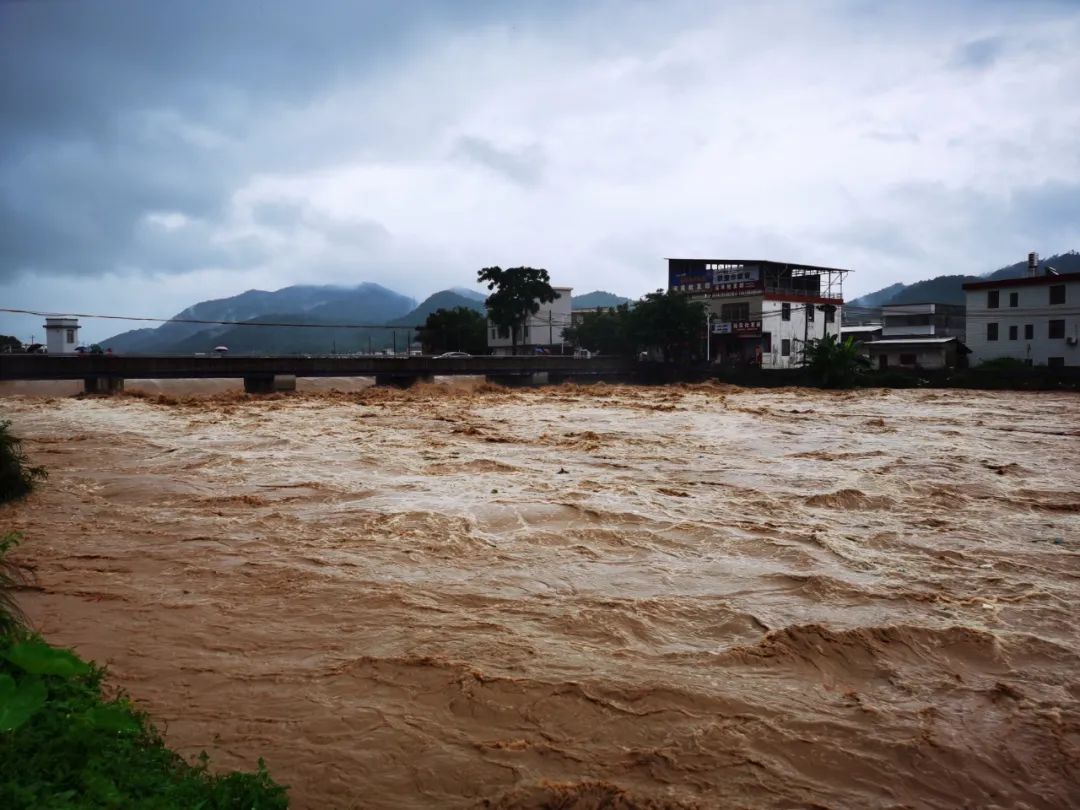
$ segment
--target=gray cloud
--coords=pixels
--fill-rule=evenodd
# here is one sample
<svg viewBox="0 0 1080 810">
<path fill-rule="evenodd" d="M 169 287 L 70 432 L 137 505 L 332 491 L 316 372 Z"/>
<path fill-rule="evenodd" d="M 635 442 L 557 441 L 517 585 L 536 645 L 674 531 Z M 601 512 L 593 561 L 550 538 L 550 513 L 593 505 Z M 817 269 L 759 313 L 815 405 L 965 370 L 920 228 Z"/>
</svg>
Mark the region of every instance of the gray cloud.
<svg viewBox="0 0 1080 810">
<path fill-rule="evenodd" d="M 545 157 L 541 148 L 534 144 L 518 150 L 500 148 L 484 138 L 472 136 L 462 136 L 456 140 L 452 153 L 482 166 L 507 179 L 524 186 L 536 185 L 541 179 L 545 161 Z"/>
<path fill-rule="evenodd" d="M 1007 46 L 1007 40 L 1003 35 L 978 39 L 968 42 L 958 48 L 950 61 L 950 65 L 956 68 L 974 70 L 985 70 L 993 66 L 1004 54 Z"/>
<path fill-rule="evenodd" d="M 977 272 L 1001 265 L 1019 249 L 1064 250 L 1080 244 L 1074 219 L 1080 172 L 1071 135 L 1080 124 L 1078 101 L 1080 10 L 1074 3 L 930 2 L 896 4 L 873 0 L 764 0 L 757 4 L 620 2 L 555 3 L 322 1 L 309 9 L 284 0 L 198 4 L 99 1 L 0 4 L 0 300 L 40 307 L 81 306 L 107 287 L 98 307 L 170 314 L 206 296 L 298 282 L 378 282 L 418 298 L 440 287 L 468 283 L 484 264 L 540 263 L 561 282 L 637 295 L 663 282 L 663 256 L 678 253 L 765 256 L 854 267 L 868 287 L 935 273 L 938 256 Z"/>
</svg>

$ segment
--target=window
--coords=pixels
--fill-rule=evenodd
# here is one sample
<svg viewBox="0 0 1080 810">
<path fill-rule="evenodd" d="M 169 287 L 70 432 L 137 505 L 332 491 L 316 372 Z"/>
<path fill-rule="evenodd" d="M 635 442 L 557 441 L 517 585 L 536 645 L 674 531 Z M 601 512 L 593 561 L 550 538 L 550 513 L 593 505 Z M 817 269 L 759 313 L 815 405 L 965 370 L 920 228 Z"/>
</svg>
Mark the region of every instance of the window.
<svg viewBox="0 0 1080 810">
<path fill-rule="evenodd" d="M 750 306 L 749 302 L 742 302 L 740 303 L 726 303 L 721 305 L 721 321 L 725 322 L 746 321 L 750 320 Z"/>
<path fill-rule="evenodd" d="M 1065 285 L 1061 284 L 1062 285 L 1054 285 L 1049 287 L 1049 304 L 1053 305 L 1060 304 L 1064 304 L 1066 299 L 1065 294 Z"/>
<path fill-rule="evenodd" d="M 1000 292 L 997 290 L 993 290 L 987 292 L 987 308 L 999 308 L 999 302 Z"/>
<path fill-rule="evenodd" d="M 1065 357 L 1048 357 L 1047 362 L 1047 367 L 1065 367 Z"/>
<path fill-rule="evenodd" d="M 790 303 L 782 303 L 781 309 L 781 313 L 782 321 L 791 321 L 791 307 Z"/>
<path fill-rule="evenodd" d="M 994 341 L 998 340 L 998 323 L 987 323 L 987 341 Z"/>
<path fill-rule="evenodd" d="M 825 323 L 830 324 L 835 323 L 835 308 L 830 307 L 825 310 Z"/>
<path fill-rule="evenodd" d="M 70 328 L 66 330 L 66 342 L 71 343 L 75 342 L 75 330 Z"/>
<path fill-rule="evenodd" d="M 781 344 L 781 356 L 786 357 L 790 357 L 790 351 L 791 343 L 790 339 L 782 339 Z"/>
<path fill-rule="evenodd" d="M 1065 336 L 1065 323 L 1064 319 L 1048 320 L 1048 337 L 1051 339 L 1063 339 Z"/>
<path fill-rule="evenodd" d="M 916 354 L 910 353 L 905 354 L 900 354 L 899 359 L 900 365 L 904 365 L 913 366 L 917 364 L 917 358 Z"/>
<path fill-rule="evenodd" d="M 499 338 L 504 339 L 510 339 L 510 332 L 508 327 L 504 326 L 498 326 L 498 334 Z"/>
<path fill-rule="evenodd" d="M 1030 340 L 1034 338 L 1034 328 L 1033 324 L 1026 324 L 1024 327 L 1024 336 L 1026 340 Z"/>
<path fill-rule="evenodd" d="M 806 314 L 806 319 L 812 323 L 815 319 L 815 313 L 816 309 L 813 304 L 808 304 L 805 306 Z"/>
<path fill-rule="evenodd" d="M 770 354 L 772 351 L 771 336 L 771 332 L 763 332 L 762 337 L 762 350 L 763 354 Z"/>
<path fill-rule="evenodd" d="M 1018 340 L 1018 325 L 1009 325 L 1009 340 Z"/>
<path fill-rule="evenodd" d="M 1009 296 L 1009 306 L 1013 308 L 1018 307 L 1018 297 L 1019 297 L 1017 292 L 1012 292 Z"/>
</svg>

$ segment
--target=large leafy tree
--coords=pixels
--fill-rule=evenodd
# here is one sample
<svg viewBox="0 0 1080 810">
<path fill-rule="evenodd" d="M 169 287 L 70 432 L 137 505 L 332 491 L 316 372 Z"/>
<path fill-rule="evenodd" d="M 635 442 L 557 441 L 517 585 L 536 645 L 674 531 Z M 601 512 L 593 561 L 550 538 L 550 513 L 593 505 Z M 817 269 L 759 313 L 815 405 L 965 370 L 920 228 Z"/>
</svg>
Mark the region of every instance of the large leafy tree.
<svg viewBox="0 0 1080 810">
<path fill-rule="evenodd" d="M 631 333 L 631 320 L 629 304 L 622 304 L 616 307 L 585 313 L 577 325 L 564 331 L 564 336 L 572 345 L 602 354 L 633 355 L 637 349 L 636 343 Z"/>
<path fill-rule="evenodd" d="M 629 325 L 632 338 L 638 349 L 660 349 L 666 361 L 686 361 L 700 355 L 703 344 L 705 324 L 705 305 L 677 292 L 659 290 L 642 298 L 630 312 Z"/>
<path fill-rule="evenodd" d="M 451 309 L 441 308 L 429 314 L 423 326 L 417 330 L 425 353 L 438 354 L 450 351 L 460 351 L 472 354 L 482 354 L 486 352 L 486 322 L 484 316 L 475 310 L 465 307 L 456 307 Z"/>
<path fill-rule="evenodd" d="M 20 340 L 14 336 L 0 335 L 0 353 L 20 352 L 22 349 L 22 344 Z"/>
<path fill-rule="evenodd" d="M 870 365 L 868 358 L 862 354 L 861 347 L 850 337 L 842 341 L 830 334 L 821 339 L 810 340 L 805 344 L 803 352 L 803 366 L 808 369 L 821 386 L 827 388 L 845 388 L 853 386 L 859 377 Z"/>
<path fill-rule="evenodd" d="M 558 297 L 551 285 L 548 273 L 545 269 L 526 267 L 503 268 L 496 266 L 481 269 L 478 273 L 478 282 L 486 284 L 488 289 L 494 291 L 485 301 L 488 317 L 497 327 L 510 329 L 513 351 L 516 355 L 518 332 L 525 325 L 529 316 L 538 312 L 541 304 L 553 301 Z"/>
</svg>

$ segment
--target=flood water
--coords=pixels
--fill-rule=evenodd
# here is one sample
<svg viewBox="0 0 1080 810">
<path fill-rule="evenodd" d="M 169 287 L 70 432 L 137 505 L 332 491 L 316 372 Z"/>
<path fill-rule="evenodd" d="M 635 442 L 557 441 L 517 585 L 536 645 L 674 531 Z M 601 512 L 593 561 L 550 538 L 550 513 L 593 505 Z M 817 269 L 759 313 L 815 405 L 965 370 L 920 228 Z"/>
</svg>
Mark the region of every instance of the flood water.
<svg viewBox="0 0 1080 810">
<path fill-rule="evenodd" d="M 50 480 L 24 503 L 0 508 L 0 527 L 25 534 L 18 558 L 34 567 L 38 585 L 20 600 L 48 639 L 110 665 L 111 682 L 131 693 L 186 756 L 206 748 L 216 766 L 251 768 L 261 755 L 299 808 L 1066 807 L 1080 800 L 1080 400 L 1075 395 L 928 391 L 838 393 L 697 386 L 658 388 L 599 386 L 510 391 L 479 385 L 428 385 L 405 391 L 312 392 L 256 400 L 234 392 L 198 397 L 7 397 L 0 407 Z"/>
</svg>

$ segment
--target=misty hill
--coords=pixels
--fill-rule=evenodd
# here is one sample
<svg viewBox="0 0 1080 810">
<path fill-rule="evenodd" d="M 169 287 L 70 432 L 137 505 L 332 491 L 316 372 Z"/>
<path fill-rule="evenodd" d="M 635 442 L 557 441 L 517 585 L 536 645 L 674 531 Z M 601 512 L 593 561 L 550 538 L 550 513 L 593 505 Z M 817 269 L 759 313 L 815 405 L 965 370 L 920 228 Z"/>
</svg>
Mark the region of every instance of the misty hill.
<svg viewBox="0 0 1080 810">
<path fill-rule="evenodd" d="M 460 292 L 460 288 L 438 292 L 430 296 L 409 313 L 396 319 L 389 321 L 391 325 L 417 326 L 424 324 L 428 316 L 439 309 L 453 309 L 459 307 L 471 309 L 480 313 L 485 314 L 484 297 L 467 297 Z"/>
<path fill-rule="evenodd" d="M 240 327 L 221 324 L 186 323 L 181 320 L 228 321 L 264 321 L 318 323 L 382 323 L 407 313 L 416 305 L 414 300 L 376 284 L 366 283 L 353 287 L 298 285 L 274 291 L 250 290 L 237 296 L 201 302 L 180 312 L 170 321 L 155 329 L 139 329 L 119 334 L 102 342 L 103 346 L 118 352 L 140 353 L 206 351 L 219 344 L 230 345 L 229 337 L 245 345 L 255 339 L 255 333 L 261 333 L 270 345 L 278 346 L 287 341 L 266 337 L 274 327 Z M 251 331 L 241 339 L 237 329 L 247 329 Z M 281 327 L 291 332 L 308 331 Z"/>
<path fill-rule="evenodd" d="M 966 282 L 1024 277 L 1028 267 L 1025 261 L 1004 267 L 983 276 L 963 275 L 944 275 L 907 285 L 895 284 L 847 302 L 848 307 L 878 307 L 891 304 L 918 303 L 940 303 L 965 304 L 965 296 L 961 286 Z M 1052 267 L 1061 273 L 1080 272 L 1080 253 L 1072 252 L 1056 255 L 1040 261 L 1040 272 L 1045 272 L 1046 267 Z"/>
<path fill-rule="evenodd" d="M 573 309 L 588 309 L 600 307 L 614 307 L 631 300 L 605 291 L 595 291 L 572 297 L 571 301 Z"/>
<path fill-rule="evenodd" d="M 482 302 L 486 300 L 487 295 L 478 291 L 462 287 L 453 287 L 448 290 L 448 292 L 452 292 L 469 299 L 476 301 Z"/>
</svg>

